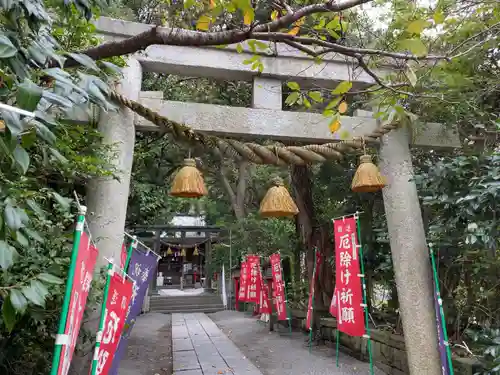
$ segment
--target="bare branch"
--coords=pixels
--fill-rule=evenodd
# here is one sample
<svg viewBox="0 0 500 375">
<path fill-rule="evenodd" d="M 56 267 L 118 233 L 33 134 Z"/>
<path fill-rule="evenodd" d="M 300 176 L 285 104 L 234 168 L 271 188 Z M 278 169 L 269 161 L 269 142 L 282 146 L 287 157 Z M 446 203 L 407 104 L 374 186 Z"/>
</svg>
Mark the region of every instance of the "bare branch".
<svg viewBox="0 0 500 375">
<path fill-rule="evenodd" d="M 156 27 L 152 24 L 150 29 L 133 37 L 122 40 L 105 43 L 96 47 L 90 48 L 81 52 L 96 60 L 129 54 L 142 50 L 153 44 L 166 45 L 193 46 L 201 46 L 224 45 L 238 43 L 253 38 L 253 33 L 263 33 L 274 32 L 281 29 L 286 28 L 294 23 L 301 18 L 315 13 L 338 12 L 352 8 L 365 3 L 371 2 L 374 0 L 350 0 L 342 1 L 330 0 L 324 3 L 308 5 L 273 21 L 251 27 L 247 26 L 241 29 L 230 30 L 215 32 L 203 32 L 176 28 Z M 80 65 L 75 59 L 68 58 L 65 63 L 65 67 L 70 67 Z M 55 62 L 51 65 L 56 66 Z"/>
<path fill-rule="evenodd" d="M 412 54 L 392 52 L 381 50 L 352 47 L 345 46 L 335 43 L 313 38 L 296 36 L 285 33 L 273 32 L 261 33 L 255 32 L 251 35 L 253 39 L 287 43 L 285 42 L 289 41 L 306 45 L 313 45 L 325 47 L 325 49 L 315 52 L 314 51 L 315 56 L 331 52 L 336 52 L 346 56 L 355 57 L 356 54 L 367 55 L 373 55 L 392 58 L 398 60 L 402 60 L 406 61 L 413 60 L 429 61 L 440 60 L 450 60 L 447 56 L 432 55 L 418 56 Z"/>
</svg>

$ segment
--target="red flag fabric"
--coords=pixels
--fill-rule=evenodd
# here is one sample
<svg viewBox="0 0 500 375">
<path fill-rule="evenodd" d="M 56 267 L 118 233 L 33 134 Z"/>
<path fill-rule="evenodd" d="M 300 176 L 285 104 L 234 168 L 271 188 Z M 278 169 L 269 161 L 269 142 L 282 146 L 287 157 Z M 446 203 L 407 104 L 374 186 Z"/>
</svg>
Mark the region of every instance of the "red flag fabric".
<svg viewBox="0 0 500 375">
<path fill-rule="evenodd" d="M 320 268 L 322 259 L 321 254 L 319 251 L 315 251 L 316 258 L 315 260 L 316 262 L 310 285 L 309 297 L 307 314 L 306 317 L 306 329 L 310 329 L 313 315 L 313 310 L 314 288 L 315 284 Z"/>
<path fill-rule="evenodd" d="M 361 280 L 360 275 L 360 266 L 358 252 L 358 244 L 356 236 L 357 225 L 355 217 L 350 217 L 334 220 L 334 232 L 336 252 L 336 287 L 337 293 L 336 297 L 338 326 L 339 331 L 343 332 L 352 336 L 363 336 L 365 333 L 365 328 L 363 316 Z"/>
<path fill-rule="evenodd" d="M 235 310 L 238 311 L 239 297 L 239 285 L 239 281 L 237 277 L 234 277 L 234 291 L 238 291 L 238 292 L 235 292 Z"/>
<path fill-rule="evenodd" d="M 334 290 L 331 302 L 329 311 L 332 316 L 337 317 L 337 308 L 338 310 L 337 301 L 337 287 L 335 287 Z"/>
<path fill-rule="evenodd" d="M 272 271 L 273 282 L 272 284 L 274 296 L 274 300 L 275 306 L 277 313 L 278 320 L 287 320 L 286 302 L 284 290 L 284 281 L 282 277 L 281 262 L 279 253 L 275 253 L 270 256 L 270 260 Z"/>
<path fill-rule="evenodd" d="M 258 303 L 260 302 L 260 282 L 259 278 L 260 272 L 260 256 L 256 255 L 247 255 L 247 266 L 249 274 L 248 282 L 247 295 L 247 302 L 251 302 Z"/>
<path fill-rule="evenodd" d="M 114 355 L 115 354 L 126 319 L 128 307 L 133 293 L 133 284 L 129 279 L 125 279 L 116 273 L 111 276 L 106 304 L 105 318 L 103 328 L 101 342 L 97 352 L 98 357 L 96 375 L 107 375 L 111 367 Z"/>
<path fill-rule="evenodd" d="M 268 288 L 268 287 L 261 276 L 261 298 L 259 312 L 262 314 L 271 314 L 272 312 L 271 306 L 269 301 Z"/>
<path fill-rule="evenodd" d="M 238 300 L 241 302 L 247 302 L 248 277 L 248 265 L 246 261 L 241 263 L 240 276 L 240 283 L 238 295 Z"/>
<path fill-rule="evenodd" d="M 122 244 L 122 246 L 120 256 L 120 266 L 123 270 L 125 267 L 127 256 L 127 250 L 125 244 Z"/>
<path fill-rule="evenodd" d="M 58 375 L 64 375 L 68 374 L 77 339 L 82 321 L 87 299 L 93 276 L 94 269 L 98 255 L 98 251 L 96 247 L 90 243 L 90 239 L 86 233 L 82 231 L 78 249 L 78 253 L 73 282 L 71 296 L 65 330 L 65 334 L 67 338 L 66 343 L 62 345 L 60 360 L 58 370 Z"/>
</svg>

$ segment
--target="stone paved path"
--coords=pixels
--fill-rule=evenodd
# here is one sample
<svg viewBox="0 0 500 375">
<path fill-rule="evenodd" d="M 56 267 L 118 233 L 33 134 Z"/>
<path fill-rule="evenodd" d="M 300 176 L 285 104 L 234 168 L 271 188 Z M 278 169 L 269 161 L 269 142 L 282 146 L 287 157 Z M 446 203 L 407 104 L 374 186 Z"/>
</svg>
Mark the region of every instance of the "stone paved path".
<svg viewBox="0 0 500 375">
<path fill-rule="evenodd" d="M 131 335 L 128 341 L 127 353 L 120 363 L 118 375 L 172 375 L 171 330 L 171 316 L 166 314 L 152 313 L 138 316 L 136 323 L 131 332 Z"/>
<path fill-rule="evenodd" d="M 338 369 L 335 363 L 335 349 L 315 346 L 310 354 L 306 345 L 306 336 L 296 331 L 290 336 L 286 328 L 280 327 L 281 333 L 268 331 L 268 326 L 257 322 L 256 319 L 239 312 L 231 311 L 222 311 L 209 315 L 222 330 L 259 369 L 265 375 L 369 375 L 369 365 L 344 354 L 340 353 Z M 375 369 L 375 375 L 384 375 L 382 371 Z"/>
<path fill-rule="evenodd" d="M 174 375 L 210 375 L 223 374 L 246 375 L 263 375 L 241 352 L 236 346 L 217 326 L 209 317 L 203 313 L 194 313 L 192 314 L 172 314 L 172 321 L 173 367 L 174 371 Z"/>
</svg>

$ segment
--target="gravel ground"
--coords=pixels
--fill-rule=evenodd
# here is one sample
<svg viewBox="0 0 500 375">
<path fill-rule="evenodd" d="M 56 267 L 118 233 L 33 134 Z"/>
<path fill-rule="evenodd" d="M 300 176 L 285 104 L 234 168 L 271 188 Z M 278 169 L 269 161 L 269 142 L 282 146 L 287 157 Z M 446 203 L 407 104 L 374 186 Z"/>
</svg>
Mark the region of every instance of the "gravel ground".
<svg viewBox="0 0 500 375">
<path fill-rule="evenodd" d="M 369 375 L 369 365 L 344 354 L 340 353 L 338 369 L 335 363 L 335 350 L 324 346 L 313 346 L 311 354 L 306 344 L 307 337 L 299 332 L 293 332 L 291 337 L 284 327 L 280 327 L 280 333 L 268 331 L 268 325 L 258 323 L 256 319 L 239 312 L 231 311 L 221 311 L 216 313 L 208 315 L 219 327 L 260 370 L 265 375 L 365 375 Z M 382 371 L 375 369 L 375 375 L 385 375 Z"/>
<path fill-rule="evenodd" d="M 171 314 L 149 313 L 138 317 L 129 339 L 126 358 L 121 361 L 118 375 L 170 375 L 173 373 L 172 364 Z"/>
</svg>

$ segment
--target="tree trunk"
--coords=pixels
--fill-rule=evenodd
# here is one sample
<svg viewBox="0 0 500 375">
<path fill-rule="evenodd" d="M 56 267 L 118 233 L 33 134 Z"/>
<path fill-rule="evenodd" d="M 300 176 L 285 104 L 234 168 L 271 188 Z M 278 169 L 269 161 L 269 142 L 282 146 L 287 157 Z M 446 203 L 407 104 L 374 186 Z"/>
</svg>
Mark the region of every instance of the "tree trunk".
<svg viewBox="0 0 500 375">
<path fill-rule="evenodd" d="M 308 279 L 311 280 L 314 262 L 314 250 L 312 240 L 314 213 L 314 209 L 312 195 L 312 180 L 310 168 L 307 166 L 292 166 L 291 171 L 292 189 L 299 212 L 295 219 L 296 227 L 296 231 L 299 241 L 307 255 L 307 271 Z"/>
</svg>

